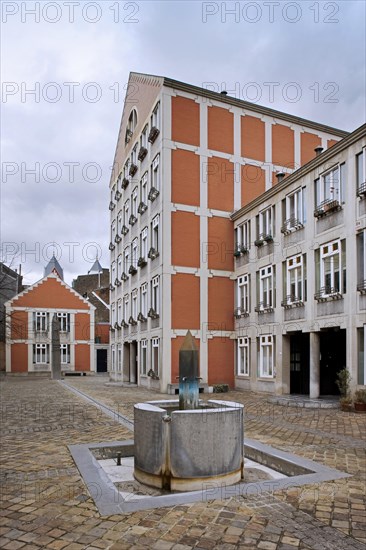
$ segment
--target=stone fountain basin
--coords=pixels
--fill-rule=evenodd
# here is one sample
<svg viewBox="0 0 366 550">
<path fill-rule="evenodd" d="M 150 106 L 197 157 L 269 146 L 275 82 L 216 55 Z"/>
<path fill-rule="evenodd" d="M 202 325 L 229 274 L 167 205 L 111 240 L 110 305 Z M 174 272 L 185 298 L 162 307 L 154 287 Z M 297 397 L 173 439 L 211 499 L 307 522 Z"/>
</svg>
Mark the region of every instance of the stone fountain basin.
<svg viewBox="0 0 366 550">
<path fill-rule="evenodd" d="M 134 406 L 134 431 L 135 451 L 134 476 L 139 482 L 150 486 L 173 491 L 188 491 L 201 489 L 204 484 L 212 480 L 220 481 L 228 485 L 236 483 L 242 479 L 244 459 L 243 454 L 243 416 L 244 406 L 239 403 L 219 400 L 199 401 L 199 408 L 192 410 L 179 410 L 179 400 L 141 402 Z"/>
</svg>

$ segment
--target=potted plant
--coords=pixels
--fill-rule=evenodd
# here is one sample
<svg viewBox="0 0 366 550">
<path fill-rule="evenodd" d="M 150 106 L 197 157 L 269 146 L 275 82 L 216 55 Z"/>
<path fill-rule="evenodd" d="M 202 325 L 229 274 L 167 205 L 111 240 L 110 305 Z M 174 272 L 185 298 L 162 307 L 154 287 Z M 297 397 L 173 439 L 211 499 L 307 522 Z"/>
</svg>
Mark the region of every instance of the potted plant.
<svg viewBox="0 0 366 550">
<path fill-rule="evenodd" d="M 356 412 L 359 412 L 366 413 L 366 389 L 360 389 L 355 391 L 353 402 L 354 402 L 354 407 Z"/>
<path fill-rule="evenodd" d="M 350 392 L 350 385 L 351 377 L 350 373 L 347 368 L 344 368 L 337 373 L 337 378 L 336 383 L 339 389 L 341 398 L 340 399 L 340 408 L 344 411 L 348 411 L 352 409 L 352 400 Z"/>
</svg>

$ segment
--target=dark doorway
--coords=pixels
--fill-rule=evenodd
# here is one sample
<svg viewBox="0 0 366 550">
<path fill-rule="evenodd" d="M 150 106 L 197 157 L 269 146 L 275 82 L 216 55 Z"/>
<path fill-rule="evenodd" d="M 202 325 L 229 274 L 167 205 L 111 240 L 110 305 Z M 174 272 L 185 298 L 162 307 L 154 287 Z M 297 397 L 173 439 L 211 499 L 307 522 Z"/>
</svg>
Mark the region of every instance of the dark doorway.
<svg viewBox="0 0 366 550">
<path fill-rule="evenodd" d="M 333 328 L 326 331 L 321 331 L 320 336 L 320 395 L 339 395 L 339 390 L 336 384 L 337 374 L 339 371 L 346 367 L 346 329 L 341 329 Z"/>
<path fill-rule="evenodd" d="M 97 352 L 97 372 L 107 372 L 107 350 L 105 349 L 98 349 Z"/>
<path fill-rule="evenodd" d="M 309 334 L 299 332 L 290 336 L 290 394 L 296 394 L 309 395 Z"/>
<path fill-rule="evenodd" d="M 129 381 L 134 384 L 138 383 L 137 382 L 137 375 L 138 353 L 138 348 L 137 341 L 133 341 L 130 345 L 130 376 Z"/>
</svg>

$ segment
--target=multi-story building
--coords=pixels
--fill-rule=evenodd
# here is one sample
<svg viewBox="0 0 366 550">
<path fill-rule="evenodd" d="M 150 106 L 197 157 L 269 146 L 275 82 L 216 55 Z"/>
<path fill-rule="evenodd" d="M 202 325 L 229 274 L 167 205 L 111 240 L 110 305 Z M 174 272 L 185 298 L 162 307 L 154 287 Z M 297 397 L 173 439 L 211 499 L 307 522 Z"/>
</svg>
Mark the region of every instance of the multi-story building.
<svg viewBox="0 0 366 550">
<path fill-rule="evenodd" d="M 200 376 L 204 384 L 227 383 L 234 386 L 235 326 L 233 312 L 235 279 L 234 268 L 234 229 L 231 214 L 273 187 L 276 172 L 290 173 L 315 157 L 315 147 L 327 149 L 346 136 L 345 132 L 218 93 L 162 77 L 131 73 L 119 133 L 110 188 L 111 234 L 111 377 L 165 390 L 174 390 L 178 373 L 178 352 L 188 328 L 196 339 L 200 355 Z"/>
<path fill-rule="evenodd" d="M 236 297 L 234 310 L 236 339 L 235 384 L 238 388 L 280 393 L 308 394 L 312 397 L 339 393 L 336 384 L 337 372 L 346 367 L 351 372 L 353 386 L 366 385 L 366 358 L 365 353 L 366 317 L 366 126 L 365 124 L 287 178 L 279 173 L 279 183 L 233 214 L 236 238 L 235 257 Z"/>
<path fill-rule="evenodd" d="M 94 306 L 63 281 L 63 270 L 54 256 L 45 268 L 44 277 L 36 283 L 28 287 L 5 304 L 8 322 L 6 329 L 6 372 L 10 374 L 23 375 L 36 373 L 50 375 L 52 368 L 52 320 L 55 313 L 60 320 L 61 368 L 62 372 L 90 373 L 95 371 L 94 328 Z"/>
</svg>

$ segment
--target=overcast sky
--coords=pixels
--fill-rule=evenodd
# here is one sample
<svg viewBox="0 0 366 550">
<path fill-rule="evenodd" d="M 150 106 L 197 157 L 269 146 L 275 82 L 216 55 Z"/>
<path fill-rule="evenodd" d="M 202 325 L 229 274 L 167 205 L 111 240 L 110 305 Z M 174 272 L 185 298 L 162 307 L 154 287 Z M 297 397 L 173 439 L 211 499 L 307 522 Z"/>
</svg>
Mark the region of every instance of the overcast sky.
<svg viewBox="0 0 366 550">
<path fill-rule="evenodd" d="M 134 71 L 166 76 L 195 85 L 227 90 L 229 94 L 349 131 L 361 125 L 365 119 L 365 2 L 348 0 L 339 2 L 202 2 L 198 1 L 74 2 L 10 2 L 3 0 L 1 4 L 2 31 L 1 58 L 2 69 L 1 132 L 2 177 L 1 182 L 1 236 L 4 260 L 16 267 L 21 263 L 25 284 L 31 284 L 42 277 L 44 267 L 54 250 L 65 272 L 65 280 L 70 284 L 73 278 L 88 271 L 98 249 L 103 267 L 109 265 L 109 197 L 108 186 L 129 72 Z"/>
</svg>

